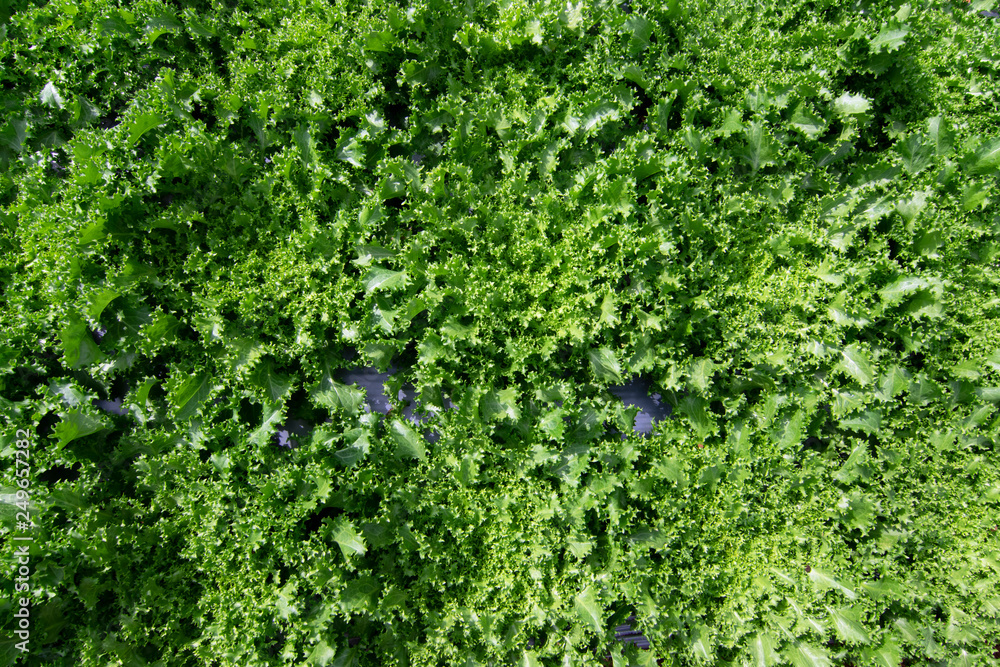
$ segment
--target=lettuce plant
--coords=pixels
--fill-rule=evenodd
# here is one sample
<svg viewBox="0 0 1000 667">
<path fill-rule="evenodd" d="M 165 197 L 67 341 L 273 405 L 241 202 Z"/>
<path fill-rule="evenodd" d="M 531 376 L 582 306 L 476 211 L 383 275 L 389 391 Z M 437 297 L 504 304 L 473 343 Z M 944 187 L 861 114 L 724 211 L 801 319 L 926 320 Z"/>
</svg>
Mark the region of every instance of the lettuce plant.
<svg viewBox="0 0 1000 667">
<path fill-rule="evenodd" d="M 54 665 L 596 665 L 609 653 L 614 665 L 989 665 L 1000 659 L 998 576 L 1000 337 L 996 26 L 990 1 L 524 2 L 192 2 L 13 2 L 0 15 L 0 276 L 0 449 L 14 482 L 16 430 L 33 432 L 32 654 L 5 639 L 4 656 Z M 615 388 L 639 377 L 671 412 L 643 434 Z M 387 412 L 349 374 L 360 365 L 386 372 Z M 615 643 L 613 629 L 632 615 L 651 648 Z M 17 597 L 11 582 L 0 605 L 10 629 Z M 5 509 L 3 535 L 21 534 Z"/>
</svg>

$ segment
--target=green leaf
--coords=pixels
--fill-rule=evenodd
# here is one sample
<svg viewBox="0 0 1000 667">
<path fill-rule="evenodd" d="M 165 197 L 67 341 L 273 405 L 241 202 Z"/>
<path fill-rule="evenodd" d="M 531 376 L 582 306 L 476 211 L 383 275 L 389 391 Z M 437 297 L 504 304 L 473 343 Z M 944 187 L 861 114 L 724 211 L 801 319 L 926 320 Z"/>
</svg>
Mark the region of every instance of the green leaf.
<svg viewBox="0 0 1000 667">
<path fill-rule="evenodd" d="M 689 373 L 690 380 L 693 387 L 699 391 L 703 392 L 707 392 L 709 388 L 717 366 L 710 359 L 700 358 L 692 361 Z"/>
<path fill-rule="evenodd" d="M 861 414 L 853 417 L 841 420 L 840 425 L 844 428 L 863 431 L 869 435 L 878 433 L 881 427 L 882 419 L 882 412 L 875 410 L 867 410 Z"/>
<path fill-rule="evenodd" d="M 356 555 L 364 555 L 367 551 L 363 537 L 357 533 L 353 524 L 345 518 L 339 518 L 332 528 L 330 533 L 332 538 L 340 547 L 343 554 L 346 558 Z"/>
<path fill-rule="evenodd" d="M 1000 165 L 1000 137 L 991 141 L 984 142 L 976 152 L 974 158 L 973 169 L 974 173 L 983 173 L 996 170 Z"/>
<path fill-rule="evenodd" d="M 709 642 L 707 630 L 703 627 L 696 627 L 692 629 L 689 639 L 689 645 L 696 662 L 706 662 L 711 661 L 714 654 Z"/>
<path fill-rule="evenodd" d="M 293 137 L 296 147 L 298 148 L 300 160 L 307 165 L 312 165 L 315 161 L 315 146 L 309 126 L 304 123 L 298 126 L 293 132 Z"/>
<path fill-rule="evenodd" d="M 194 10 L 189 8 L 184 11 L 188 30 L 196 36 L 207 38 L 217 36 L 217 32 L 202 21 Z"/>
<path fill-rule="evenodd" d="M 369 294 L 377 290 L 389 289 L 390 290 L 405 286 L 407 284 L 408 278 L 406 271 L 394 271 L 380 267 L 373 267 L 364 278 L 365 292 Z"/>
<path fill-rule="evenodd" d="M 857 619 L 857 615 L 851 610 L 842 608 L 840 609 L 834 609 L 827 607 L 830 617 L 833 622 L 836 633 L 839 638 L 846 643 L 870 643 L 871 639 L 867 632 Z"/>
<path fill-rule="evenodd" d="M 928 133 L 936 152 L 937 156 L 942 157 L 949 155 L 953 151 L 952 140 L 953 133 L 948 125 L 947 121 L 941 116 L 936 116 L 929 119 L 928 124 Z"/>
<path fill-rule="evenodd" d="M 613 351 L 606 347 L 602 347 L 597 349 L 593 349 L 588 352 L 588 356 L 592 370 L 595 376 L 604 381 L 623 385 L 624 381 L 621 372 L 621 366 Z"/>
<path fill-rule="evenodd" d="M 696 437 L 703 439 L 714 433 L 716 429 L 715 424 L 707 410 L 709 404 L 707 400 L 699 396 L 689 395 L 680 401 L 678 407 L 678 411 L 688 419 L 695 431 Z"/>
<path fill-rule="evenodd" d="M 811 139 L 816 139 L 824 134 L 827 129 L 827 123 L 821 118 L 816 115 L 802 102 L 796 109 L 792 116 L 790 123 L 792 127 L 801 132 Z"/>
<path fill-rule="evenodd" d="M 926 288 L 930 284 L 925 279 L 911 276 L 898 279 L 888 286 L 880 290 L 879 294 L 881 298 L 885 303 L 890 305 L 898 303 L 905 297 L 919 290 Z"/>
<path fill-rule="evenodd" d="M 562 408 L 557 408 L 548 412 L 542 416 L 539 424 L 543 432 L 552 438 L 558 440 L 562 438 L 564 434 L 566 426 L 564 419 L 566 415 Z"/>
<path fill-rule="evenodd" d="M 653 32 L 654 24 L 638 14 L 633 14 L 626 19 L 625 28 L 632 33 L 629 42 L 629 52 L 631 56 L 635 57 L 650 46 L 650 38 Z"/>
<path fill-rule="evenodd" d="M 985 360 L 986 365 L 993 369 L 995 371 L 1000 372 L 1000 349 L 996 349 Z"/>
<path fill-rule="evenodd" d="M 23 149 L 23 145 L 27 137 L 27 131 L 28 125 L 26 121 L 22 119 L 16 119 L 10 118 L 0 133 L 0 145 L 5 146 L 15 153 L 20 153 Z"/>
<path fill-rule="evenodd" d="M 589 133 L 609 120 L 617 120 L 619 116 L 619 112 L 615 104 L 609 101 L 602 100 L 594 103 L 584 109 L 581 120 L 581 126 L 585 132 Z"/>
<path fill-rule="evenodd" d="M 380 373 L 384 373 L 388 370 L 393 358 L 397 352 L 396 346 L 390 343 L 381 343 L 371 342 L 366 344 L 363 350 L 363 354 Z"/>
<path fill-rule="evenodd" d="M 121 9 L 111 12 L 110 16 L 100 21 L 101 29 L 101 34 L 118 33 L 124 36 L 133 36 L 135 31 L 132 27 L 136 22 L 133 14 L 126 9 Z"/>
<path fill-rule="evenodd" d="M 482 415 L 488 420 L 495 420 L 508 418 L 516 422 L 520 419 L 520 412 L 517 406 L 517 394 L 515 388 L 511 387 L 498 392 L 492 391 L 484 394 L 480 401 L 480 410 Z"/>
<path fill-rule="evenodd" d="M 345 441 L 350 442 L 350 445 L 335 452 L 334 456 L 340 464 L 351 468 L 368 455 L 370 448 L 370 443 L 367 431 L 360 429 L 353 429 L 343 434 Z"/>
<path fill-rule="evenodd" d="M 880 667 L 898 667 L 901 660 L 901 654 L 898 646 L 890 638 L 880 647 L 876 649 L 866 649 L 863 653 L 865 659 L 873 662 Z"/>
<path fill-rule="evenodd" d="M 325 640 L 321 639 L 309 654 L 306 659 L 306 664 L 321 667 L 326 667 L 334 657 L 336 653 L 334 648 L 330 647 Z"/>
<path fill-rule="evenodd" d="M 292 385 L 290 377 L 276 373 L 274 370 L 272 360 L 266 359 L 257 365 L 257 366 L 250 375 L 250 380 L 265 392 L 267 399 L 272 402 L 278 402 L 289 391 Z"/>
<path fill-rule="evenodd" d="M 822 571 L 816 568 L 812 568 L 808 575 L 817 590 L 824 590 L 831 589 L 836 590 L 842 593 L 849 599 L 853 600 L 857 598 L 857 593 L 852 589 L 846 586 L 833 576 Z"/>
<path fill-rule="evenodd" d="M 887 25 L 882 27 L 879 33 L 870 43 L 871 53 L 876 54 L 882 52 L 892 52 L 897 50 L 901 47 L 910 31 L 910 27 L 907 25 L 892 27 Z"/>
<path fill-rule="evenodd" d="M 228 366 L 232 371 L 236 371 L 245 366 L 252 363 L 259 358 L 263 353 L 264 348 L 258 341 L 245 338 L 230 338 L 224 340 L 228 352 L 230 356 Z"/>
<path fill-rule="evenodd" d="M 351 137 L 350 139 L 342 142 L 338 149 L 335 157 L 338 160 L 346 162 L 356 167 L 363 167 L 365 163 L 365 151 L 364 146 L 358 143 L 355 137 Z"/>
<path fill-rule="evenodd" d="M 786 647 L 782 653 L 788 662 L 794 667 L 831 667 L 832 663 L 826 650 L 809 643 L 794 641 Z"/>
<path fill-rule="evenodd" d="M 771 433 L 771 439 L 778 445 L 780 449 L 787 449 L 801 444 L 804 436 L 805 416 L 803 410 L 795 410 L 790 416 L 779 419 Z"/>
<path fill-rule="evenodd" d="M 972 620 L 965 613 L 958 609 L 952 609 L 945 631 L 945 636 L 951 642 L 971 646 L 978 644 L 982 644 L 983 640 L 982 636 L 972 624 L 968 622 Z"/>
<path fill-rule="evenodd" d="M 229 456 L 224 453 L 216 453 L 210 456 L 210 461 L 219 473 L 225 473 L 230 468 L 231 464 Z"/>
<path fill-rule="evenodd" d="M 722 123 L 719 132 L 722 136 L 727 137 L 735 133 L 745 130 L 742 120 L 742 113 L 740 109 L 732 108 L 725 113 L 722 119 Z M 794 126 L 794 118 L 793 123 Z"/>
<path fill-rule="evenodd" d="M 162 125 L 164 121 L 158 114 L 151 112 L 144 112 L 130 123 L 128 127 L 129 141 L 130 145 L 135 145 L 142 136 L 147 132 Z"/>
<path fill-rule="evenodd" d="M 749 644 L 748 649 L 753 667 L 771 667 L 777 664 L 780 660 L 776 650 L 777 645 L 775 639 L 770 633 L 764 632 L 759 632 Z"/>
<path fill-rule="evenodd" d="M 881 381 L 879 389 L 879 398 L 884 401 L 889 401 L 899 394 L 904 392 L 908 389 L 911 376 L 908 370 L 895 365 L 886 372 Z"/>
<path fill-rule="evenodd" d="M 873 381 L 873 373 L 869 362 L 866 357 L 856 346 L 852 345 L 842 350 L 842 359 L 840 367 L 863 386 L 866 386 Z"/>
<path fill-rule="evenodd" d="M 914 644 L 919 643 L 921 639 L 919 633 L 906 618 L 896 618 L 893 625 L 894 625 L 899 633 L 904 639 L 906 641 Z"/>
<path fill-rule="evenodd" d="M 971 183 L 963 189 L 962 196 L 962 205 L 964 212 L 972 211 L 987 204 L 991 200 L 988 200 L 989 188 L 985 185 L 981 183 Z"/>
<path fill-rule="evenodd" d="M 145 26 L 147 34 L 147 40 L 151 45 L 159 37 L 166 33 L 179 31 L 185 26 L 168 10 L 164 10 L 162 13 L 149 19 Z"/>
<path fill-rule="evenodd" d="M 378 299 L 372 309 L 372 318 L 374 323 L 384 332 L 391 335 L 395 332 L 395 321 L 399 318 L 401 313 L 399 308 L 395 309 L 388 308 L 388 302 Z"/>
<path fill-rule="evenodd" d="M 72 382 L 58 382 L 54 381 L 49 384 L 49 388 L 52 393 L 60 398 L 69 407 L 79 407 L 88 404 L 93 395 L 84 393 Z"/>
<path fill-rule="evenodd" d="M 341 408 L 349 415 L 357 414 L 365 397 L 364 390 L 338 382 L 331 377 L 327 372 L 317 384 L 310 391 L 310 398 L 319 405 L 329 408 Z"/>
<path fill-rule="evenodd" d="M 520 658 L 517 663 L 517 667 L 540 667 L 534 651 L 523 650 Z"/>
<path fill-rule="evenodd" d="M 984 612 L 991 618 L 997 618 L 1000 614 L 1000 597 L 994 597 L 982 601 L 982 607 Z"/>
<path fill-rule="evenodd" d="M 84 577 L 77 586 L 77 593 L 83 601 L 85 606 L 89 610 L 93 610 L 97 603 L 100 595 L 106 590 L 111 587 L 111 583 L 101 582 L 96 578 L 90 577 Z"/>
<path fill-rule="evenodd" d="M 1000 387 L 982 387 L 976 389 L 976 395 L 981 399 L 988 402 L 1000 402 Z"/>
<path fill-rule="evenodd" d="M 201 403 L 210 395 L 212 387 L 211 383 L 212 379 L 208 373 L 203 372 L 191 375 L 170 393 L 169 398 L 176 411 L 175 418 L 179 420 L 187 420 L 196 413 Z"/>
<path fill-rule="evenodd" d="M 983 664 L 976 658 L 978 657 L 975 653 L 971 654 L 963 648 L 955 658 L 948 663 L 950 667 L 975 667 L 976 665 Z"/>
<path fill-rule="evenodd" d="M 637 550 L 644 551 L 649 549 L 658 550 L 664 549 L 670 540 L 657 530 L 640 530 L 629 535 L 628 541 L 637 548 Z"/>
<path fill-rule="evenodd" d="M 671 112 L 677 96 L 677 90 L 669 92 L 667 97 L 662 98 L 657 102 L 655 124 L 655 129 L 657 133 L 662 139 L 668 137 Z"/>
<path fill-rule="evenodd" d="M 544 178 L 548 177 L 555 169 L 558 163 L 558 155 L 564 145 L 562 138 L 557 138 L 548 144 L 542 151 L 540 155 L 539 174 Z"/>
<path fill-rule="evenodd" d="M 902 157 L 904 169 L 911 175 L 916 175 L 932 164 L 933 160 L 934 147 L 929 144 L 924 144 L 920 137 L 916 135 L 910 135 L 905 140 L 901 140 L 897 145 L 899 151 Z"/>
<path fill-rule="evenodd" d="M 66 364 L 71 368 L 78 368 L 101 362 L 105 357 L 91 336 L 86 325 L 78 316 L 73 315 L 69 323 L 60 333 Z"/>
<path fill-rule="evenodd" d="M 578 615 L 585 625 L 590 627 L 599 634 L 603 633 L 603 610 L 594 597 L 593 591 L 589 585 L 586 589 L 575 597 L 574 604 L 575 609 Z"/>
<path fill-rule="evenodd" d="M 354 264 L 364 267 L 370 265 L 372 261 L 396 257 L 396 253 L 376 245 L 359 245 L 356 250 L 358 257 L 351 262 Z"/>
<path fill-rule="evenodd" d="M 836 286 L 841 286 L 844 282 L 844 278 L 841 274 L 832 272 L 833 266 L 828 259 L 824 259 L 816 269 L 815 274 L 819 279 L 826 283 Z"/>
<path fill-rule="evenodd" d="M 735 154 L 750 166 L 754 174 L 763 166 L 773 163 L 773 158 L 776 154 L 775 144 L 765 132 L 763 124 L 758 121 L 750 122 L 749 129 L 744 133 L 747 137 L 745 147 Z"/>
<path fill-rule="evenodd" d="M 909 301 L 904 308 L 904 312 L 916 318 L 923 318 L 936 319 L 944 316 L 944 305 L 938 294 L 929 290 L 920 290 Z"/>
<path fill-rule="evenodd" d="M 943 393 L 937 383 L 926 377 L 919 377 L 910 383 L 909 400 L 918 405 L 923 405 L 938 400 L 943 397 Z"/>
<path fill-rule="evenodd" d="M 855 95 L 845 92 L 834 101 L 834 109 L 838 116 L 844 117 L 866 113 L 871 107 L 871 102 L 862 95 Z"/>
<path fill-rule="evenodd" d="M 932 193 L 928 191 L 917 191 L 911 198 L 898 201 L 896 205 L 896 210 L 908 224 L 912 222 L 926 206 L 927 200 Z"/>
<path fill-rule="evenodd" d="M 868 476 L 868 472 L 864 466 L 864 462 L 868 459 L 867 444 L 858 444 L 853 449 L 850 455 L 838 472 L 833 477 L 844 484 L 851 484 L 859 476 Z"/>
<path fill-rule="evenodd" d="M 422 461 L 426 460 L 426 448 L 422 437 L 408 425 L 400 420 L 396 419 L 392 421 L 390 428 L 390 435 L 397 445 L 396 454 L 396 458 L 413 458 Z"/>
<path fill-rule="evenodd" d="M 103 422 L 99 419 L 77 411 L 72 411 L 63 415 L 61 421 L 53 428 L 53 434 L 57 439 L 57 449 L 61 449 L 70 442 L 79 438 L 99 432 L 105 428 Z"/>
<path fill-rule="evenodd" d="M 970 359 L 966 359 L 950 366 L 950 371 L 954 377 L 968 380 L 974 382 L 979 380 L 981 375 L 980 366 L 974 361 Z"/>
<path fill-rule="evenodd" d="M 276 426 L 283 421 L 285 408 L 280 404 L 268 403 L 264 405 L 262 423 L 249 435 L 249 442 L 258 446 L 265 446 L 270 440 L 275 432 Z"/>
<path fill-rule="evenodd" d="M 149 393 L 154 386 L 159 383 L 159 380 L 152 378 L 146 378 L 134 391 L 134 398 L 132 402 L 135 406 L 144 411 L 148 407 Z"/>
<path fill-rule="evenodd" d="M 924 229 L 914 246 L 918 253 L 924 256 L 935 258 L 939 257 L 937 250 L 942 244 L 942 235 L 941 231 L 934 229 Z"/>
<path fill-rule="evenodd" d="M 365 35 L 365 42 L 364 49 L 368 51 L 385 52 L 389 50 L 392 45 L 399 41 L 389 29 L 384 31 L 370 32 Z"/>
<path fill-rule="evenodd" d="M 906 598 L 907 592 L 905 586 L 899 582 L 895 580 L 884 577 L 875 582 L 867 582 L 860 584 L 865 591 L 875 599 L 880 599 L 883 597 L 888 597 L 895 600 L 902 600 Z M 887 535 L 883 532 L 879 539 L 880 548 L 884 547 L 887 551 L 900 537 Z"/>
<path fill-rule="evenodd" d="M 568 545 L 571 552 L 577 558 L 582 560 L 594 549 L 594 542 L 591 540 L 578 541 L 570 538 Z"/>
<path fill-rule="evenodd" d="M 266 128 L 266 124 L 265 120 L 252 111 L 249 115 L 248 124 L 250 128 L 254 133 L 260 147 L 266 149 L 269 145 L 271 140 L 271 136 Z"/>
<path fill-rule="evenodd" d="M 379 587 L 374 577 L 366 575 L 349 582 L 344 588 L 339 600 L 341 608 L 345 613 L 355 611 L 369 611 L 374 606 Z M 337 658 L 331 667 L 336 667 L 353 665 L 356 652 L 352 650 L 349 655 L 349 662 L 345 657 L 346 648 Z"/>
<path fill-rule="evenodd" d="M 121 295 L 118 291 L 109 288 L 105 288 L 90 300 L 87 312 L 88 317 L 94 320 L 99 320 L 100 316 L 109 303 Z"/>
<path fill-rule="evenodd" d="M 63 109 L 64 105 L 64 101 L 51 81 L 44 86 L 44 87 L 40 94 L 40 100 L 42 104 L 51 108 Z"/>
</svg>

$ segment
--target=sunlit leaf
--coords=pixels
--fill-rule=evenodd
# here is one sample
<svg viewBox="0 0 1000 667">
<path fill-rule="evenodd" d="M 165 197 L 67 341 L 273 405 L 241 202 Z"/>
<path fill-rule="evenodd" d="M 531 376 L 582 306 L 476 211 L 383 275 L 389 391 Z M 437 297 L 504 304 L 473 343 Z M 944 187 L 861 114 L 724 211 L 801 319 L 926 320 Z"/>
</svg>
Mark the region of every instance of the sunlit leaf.
<svg viewBox="0 0 1000 667">
<path fill-rule="evenodd" d="M 426 448 L 422 436 L 401 420 L 396 419 L 392 421 L 389 427 L 389 433 L 392 439 L 396 444 L 396 454 L 397 458 L 414 458 L 422 461 L 426 459 Z"/>
<path fill-rule="evenodd" d="M 833 664 L 826 649 L 805 642 L 795 641 L 786 646 L 782 653 L 787 661 L 794 667 L 829 667 Z"/>
<path fill-rule="evenodd" d="M 839 592 L 852 601 L 857 598 L 857 592 L 841 583 L 839 579 L 817 568 L 811 568 L 808 576 L 818 590 L 824 590 L 831 589 Z"/>
<path fill-rule="evenodd" d="M 879 33 L 870 43 L 870 47 L 873 53 L 878 53 L 882 51 L 891 52 L 898 50 L 903 44 L 910 31 L 910 27 L 906 25 L 895 27 L 883 26 Z"/>
<path fill-rule="evenodd" d="M 176 411 L 175 417 L 180 420 L 186 420 L 194 416 L 201 404 L 210 395 L 212 388 L 212 378 L 208 373 L 200 372 L 191 375 L 179 384 L 170 394 L 170 400 Z"/>
<path fill-rule="evenodd" d="M 406 271 L 394 271 L 380 267 L 373 267 L 368 273 L 364 280 L 365 290 L 367 294 L 378 290 L 393 290 L 405 286 L 408 282 L 408 277 Z"/>
<path fill-rule="evenodd" d="M 363 537 L 356 532 L 354 525 L 349 521 L 344 519 L 340 519 L 332 526 L 330 534 L 333 540 L 340 546 L 341 550 L 345 557 L 350 557 L 356 555 L 364 555 L 367 550 Z"/>
<path fill-rule="evenodd" d="M 100 431 L 105 428 L 104 423 L 99 419 L 75 410 L 64 414 L 60 422 L 56 424 L 53 430 L 53 434 L 57 439 L 57 448 L 61 449 L 69 443 L 75 440 Z"/>
<path fill-rule="evenodd" d="M 133 145 L 136 144 L 141 137 L 149 131 L 162 125 L 164 121 L 160 116 L 152 112 L 144 112 L 131 122 L 128 127 L 129 137 L 128 142 Z"/>
<path fill-rule="evenodd" d="M 756 635 L 751 641 L 748 647 L 751 660 L 751 664 L 755 667 L 771 667 L 779 663 L 780 659 L 776 649 L 777 644 L 774 638 L 770 633 L 762 632 Z"/>
<path fill-rule="evenodd" d="M 605 347 L 591 350 L 588 353 L 591 369 L 596 377 L 604 381 L 619 384 L 624 382 L 621 372 L 621 366 L 613 351 Z"/>
<path fill-rule="evenodd" d="M 64 106 L 64 101 L 52 82 L 50 80 L 44 87 L 40 95 L 40 101 L 45 105 L 51 108 L 62 109 Z"/>
<path fill-rule="evenodd" d="M 583 591 L 577 595 L 574 601 L 574 606 L 578 615 L 584 624 L 592 628 L 595 632 L 599 633 L 603 632 L 603 612 L 601 607 L 596 600 L 592 588 L 588 587 Z"/>
<path fill-rule="evenodd" d="M 834 108 L 837 114 L 842 117 L 857 115 L 865 113 L 871 108 L 871 102 L 862 95 L 856 95 L 845 92 L 834 101 Z"/>
<path fill-rule="evenodd" d="M 842 350 L 842 359 L 840 367 L 864 387 L 873 381 L 873 374 L 870 363 L 865 355 L 855 346 L 851 346 Z"/>
</svg>

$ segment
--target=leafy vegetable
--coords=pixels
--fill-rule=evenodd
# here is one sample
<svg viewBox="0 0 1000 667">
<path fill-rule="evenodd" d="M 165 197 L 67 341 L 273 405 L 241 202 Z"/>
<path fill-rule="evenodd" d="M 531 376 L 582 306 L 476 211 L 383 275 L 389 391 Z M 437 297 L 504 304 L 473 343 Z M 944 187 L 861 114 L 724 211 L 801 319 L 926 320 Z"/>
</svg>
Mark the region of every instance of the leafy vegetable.
<svg viewBox="0 0 1000 667">
<path fill-rule="evenodd" d="M 988 664 L 999 641 L 995 527 L 1000 505 L 1000 329 L 996 182 L 1000 91 L 989 3 L 676 2 L 268 3 L 60 2 L 14 2 L 0 12 L 0 392 L 3 538 L 31 537 L 31 660 L 48 665 L 539 665 L 711 665 Z M 615 641 L 622 622 L 644 633 L 649 650 Z"/>
</svg>

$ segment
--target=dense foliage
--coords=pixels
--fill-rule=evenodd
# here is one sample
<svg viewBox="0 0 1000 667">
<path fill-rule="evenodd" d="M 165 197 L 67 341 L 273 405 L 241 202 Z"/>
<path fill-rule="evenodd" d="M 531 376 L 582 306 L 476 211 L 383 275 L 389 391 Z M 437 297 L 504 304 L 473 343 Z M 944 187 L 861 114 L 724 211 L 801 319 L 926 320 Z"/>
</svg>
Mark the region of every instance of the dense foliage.
<svg viewBox="0 0 1000 667">
<path fill-rule="evenodd" d="M 693 1 L 384 3 L 15 0 L 0 17 L 0 285 L 0 448 L 5 464 L 3 535 L 14 533 L 15 430 L 32 433 L 32 644 L 27 658 L 13 647 L 13 582 L 0 603 L 6 658 L 49 665 L 595 665 L 610 651 L 615 665 L 996 665 L 999 654 L 1000 368 L 999 33 L 988 2 Z M 639 375 L 674 408 L 650 438 L 633 432 L 635 414 L 608 389 Z M 383 417 L 340 374 L 360 364 L 399 369 L 387 385 L 394 409 Z M 652 649 L 622 648 L 612 630 L 633 612 Z M 295 418 L 316 426 L 292 448 L 278 446 L 276 432 Z M 413 385 L 423 426 L 403 419 L 398 389 Z M 97 407 L 123 396 L 121 415 Z"/>
</svg>

